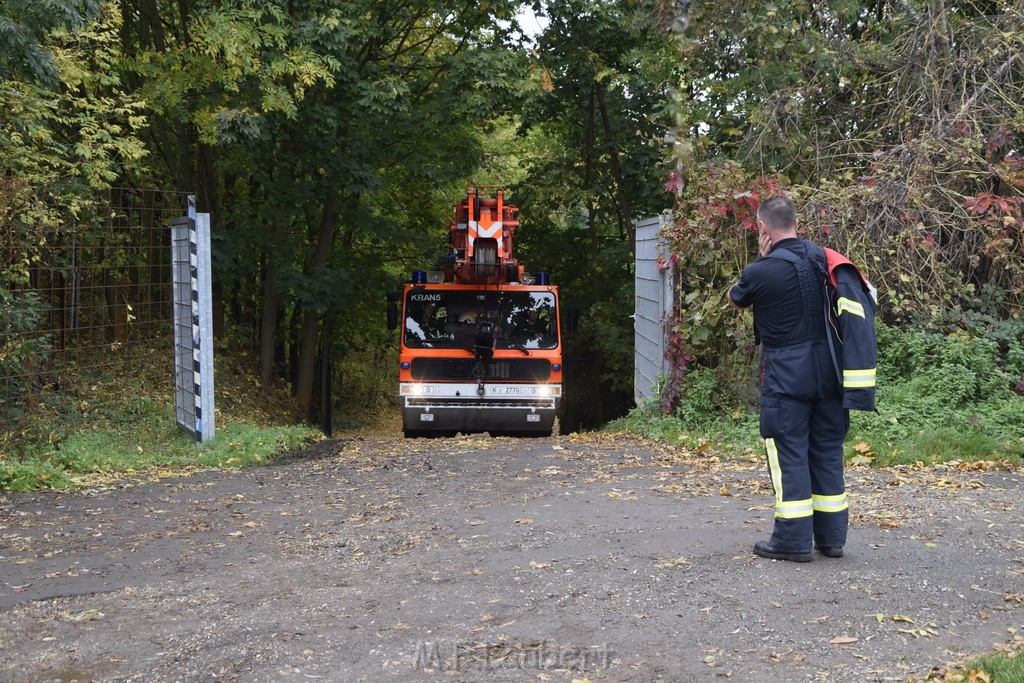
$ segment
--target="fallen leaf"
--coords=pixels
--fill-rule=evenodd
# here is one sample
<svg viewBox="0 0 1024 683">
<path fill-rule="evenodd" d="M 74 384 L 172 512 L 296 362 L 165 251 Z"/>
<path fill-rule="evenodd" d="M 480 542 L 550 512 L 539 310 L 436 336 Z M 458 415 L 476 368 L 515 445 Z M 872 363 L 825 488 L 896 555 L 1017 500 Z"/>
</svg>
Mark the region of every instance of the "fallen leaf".
<svg viewBox="0 0 1024 683">
<path fill-rule="evenodd" d="M 64 615 L 64 621 L 95 621 L 103 619 L 106 615 L 104 613 L 96 609 L 91 609 L 75 615 Z"/>
<path fill-rule="evenodd" d="M 524 525 L 533 524 L 534 520 L 531 518 L 525 518 L 521 519 L 518 519 L 514 520 L 514 523 Z"/>
<path fill-rule="evenodd" d="M 846 636 L 837 636 L 828 641 L 831 644 L 843 645 L 844 644 L 851 644 L 859 641 L 858 637 Z"/>
<path fill-rule="evenodd" d="M 683 557 L 679 557 L 671 560 L 667 560 L 659 564 L 660 567 L 665 568 L 670 568 L 688 565 L 692 564 L 692 562 L 689 558 Z"/>
</svg>

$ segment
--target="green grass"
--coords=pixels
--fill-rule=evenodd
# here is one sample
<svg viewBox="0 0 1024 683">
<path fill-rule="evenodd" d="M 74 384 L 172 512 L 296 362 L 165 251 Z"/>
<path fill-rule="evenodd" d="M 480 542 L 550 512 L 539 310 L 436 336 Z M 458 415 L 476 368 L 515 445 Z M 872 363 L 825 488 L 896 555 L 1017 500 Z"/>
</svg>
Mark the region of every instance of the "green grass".
<svg viewBox="0 0 1024 683">
<path fill-rule="evenodd" d="M 1024 363 L 1024 353 L 1013 343 L 1002 344 L 961 331 L 946 335 L 915 330 L 902 331 L 880 324 L 877 405 L 878 413 L 851 411 L 851 427 L 846 440 L 846 458 L 858 464 L 885 466 L 990 461 L 1019 466 L 1024 458 Z M 698 367 L 688 371 L 674 415 L 662 415 L 657 404 L 641 405 L 628 416 L 609 425 L 609 429 L 632 432 L 654 439 L 683 444 L 692 441 L 718 444 L 723 453 L 761 447 L 756 413 L 744 407 L 757 401 L 745 391 L 757 382 L 745 358 L 717 369 Z"/>
<path fill-rule="evenodd" d="M 743 452 L 761 447 L 762 441 L 758 432 L 758 415 L 746 413 L 740 414 L 736 417 L 726 417 L 701 421 L 698 425 L 674 416 L 652 413 L 650 407 L 642 407 L 633 410 L 629 415 L 611 422 L 605 427 L 605 431 L 633 433 L 651 440 L 682 446 L 694 444 L 715 444 L 717 448 L 727 452 Z"/>
<path fill-rule="evenodd" d="M 973 658 L 964 664 L 948 669 L 937 669 L 941 672 L 935 676 L 929 676 L 929 680 L 933 680 L 943 683 L 1024 683 L 1024 657 L 1020 656 L 1020 649 L 1008 651 L 998 651 Z M 1009 646 L 1020 648 L 1021 640 L 1016 640 Z"/>
<path fill-rule="evenodd" d="M 1011 657 L 1005 654 L 990 654 L 973 661 L 969 669 L 976 671 L 983 671 L 987 673 L 992 683 L 1024 683 L 1024 660 L 1020 657 Z"/>
<path fill-rule="evenodd" d="M 876 466 L 913 465 L 919 463 L 926 465 L 955 462 L 998 461 L 1020 466 L 1024 453 L 1024 437 L 1015 438 L 1000 430 L 988 429 L 965 420 L 942 426 L 931 424 L 915 430 L 905 429 L 886 414 L 886 405 L 879 405 L 880 413 L 853 413 L 845 447 L 847 461 Z M 739 418 L 727 416 L 705 421 L 698 425 L 688 425 L 686 421 L 670 415 L 654 415 L 638 407 L 628 415 L 607 425 L 606 430 L 632 433 L 654 440 L 672 444 L 713 443 L 724 453 L 740 453 L 762 447 L 756 415 L 743 413 Z M 1018 401 L 1016 407 L 1024 416 L 1024 401 Z M 1019 432 L 1024 435 L 1023 423 Z"/>
<path fill-rule="evenodd" d="M 103 479 L 155 470 L 184 470 L 194 467 L 241 467 L 268 462 L 276 456 L 320 438 L 320 431 L 298 423 L 290 397 L 283 387 L 264 388 L 244 371 L 246 361 L 225 355 L 218 362 L 216 439 L 197 447 L 193 439 L 175 425 L 172 389 L 165 374 L 154 369 L 151 375 L 107 375 L 76 378 L 77 391 L 42 397 L 19 431 L 0 442 L 0 489 L 24 491 L 42 488 L 73 488 Z"/>
<path fill-rule="evenodd" d="M 301 425 L 256 426 L 247 424 L 231 423 L 218 427 L 214 441 L 197 447 L 192 438 L 173 425 L 173 415 L 164 420 L 149 416 L 134 427 L 92 429 L 73 434 L 56 445 L 54 449 L 19 459 L 0 462 L 0 489 L 25 491 L 44 487 L 55 488 L 70 488 L 88 483 L 88 475 L 105 474 L 131 474 L 157 468 L 185 468 L 193 466 L 220 467 L 241 467 L 268 462 L 278 455 L 300 447 L 319 437 L 317 430 Z"/>
<path fill-rule="evenodd" d="M 1020 653 L 994 653 L 972 660 L 967 667 L 968 671 L 985 671 L 992 683 L 1024 683 L 1024 658 L 1016 655 Z M 968 680 L 971 678 L 968 673 Z"/>
</svg>

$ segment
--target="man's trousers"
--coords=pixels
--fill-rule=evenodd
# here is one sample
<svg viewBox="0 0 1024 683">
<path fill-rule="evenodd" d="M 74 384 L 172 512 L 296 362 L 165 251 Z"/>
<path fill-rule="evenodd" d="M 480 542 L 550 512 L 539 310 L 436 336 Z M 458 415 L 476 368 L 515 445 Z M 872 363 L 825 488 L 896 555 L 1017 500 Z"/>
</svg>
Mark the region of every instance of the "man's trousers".
<svg viewBox="0 0 1024 683">
<path fill-rule="evenodd" d="M 781 551 L 798 553 L 811 552 L 812 545 L 842 547 L 847 540 L 848 514 L 843 472 L 843 442 L 849 427 L 849 415 L 838 395 L 803 400 L 789 396 L 763 392 L 767 387 L 762 387 L 760 427 L 765 442 L 770 476 L 775 496 L 775 522 L 770 544 Z"/>
</svg>

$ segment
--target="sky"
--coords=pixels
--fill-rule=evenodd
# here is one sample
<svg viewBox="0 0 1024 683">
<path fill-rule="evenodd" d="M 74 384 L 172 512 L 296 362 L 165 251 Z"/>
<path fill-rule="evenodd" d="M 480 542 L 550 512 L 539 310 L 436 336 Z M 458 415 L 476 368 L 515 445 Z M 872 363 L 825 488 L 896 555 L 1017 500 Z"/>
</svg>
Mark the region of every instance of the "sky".
<svg viewBox="0 0 1024 683">
<path fill-rule="evenodd" d="M 534 40 L 543 30 L 547 26 L 548 20 L 544 17 L 538 17 L 529 6 L 523 6 L 517 15 L 520 24 L 525 34 Z"/>
</svg>

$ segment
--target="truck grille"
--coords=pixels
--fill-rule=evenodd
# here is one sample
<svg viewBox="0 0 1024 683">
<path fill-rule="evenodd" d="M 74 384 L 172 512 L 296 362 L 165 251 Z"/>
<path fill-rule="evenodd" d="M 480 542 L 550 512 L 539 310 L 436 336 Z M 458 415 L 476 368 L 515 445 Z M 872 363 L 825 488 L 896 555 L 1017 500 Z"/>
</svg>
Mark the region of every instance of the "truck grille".
<svg viewBox="0 0 1024 683">
<path fill-rule="evenodd" d="M 411 371 L 413 379 L 421 381 L 474 381 L 478 379 L 473 372 L 479 361 L 472 359 L 417 358 L 412 361 Z M 504 359 L 490 362 L 487 379 L 492 380 L 527 381 L 547 381 L 551 374 L 551 363 L 546 359 Z"/>
</svg>

